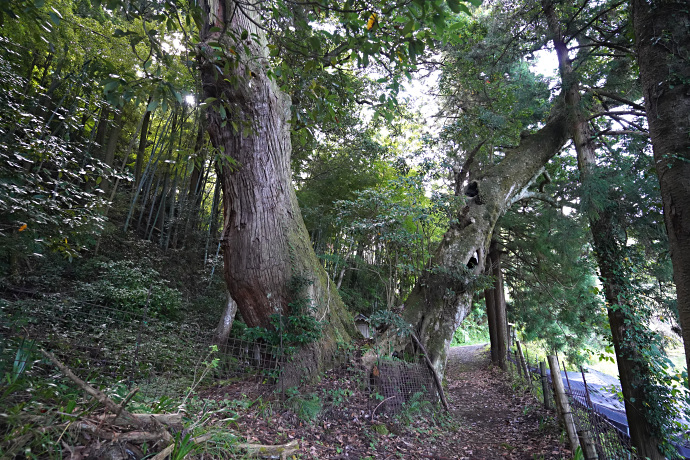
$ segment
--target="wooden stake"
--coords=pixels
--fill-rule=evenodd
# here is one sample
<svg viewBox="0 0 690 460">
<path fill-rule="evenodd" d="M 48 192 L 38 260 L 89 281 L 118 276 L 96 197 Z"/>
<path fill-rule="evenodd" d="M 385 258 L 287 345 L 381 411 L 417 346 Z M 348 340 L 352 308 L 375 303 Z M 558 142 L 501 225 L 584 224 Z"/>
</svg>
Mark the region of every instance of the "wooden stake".
<svg viewBox="0 0 690 460">
<path fill-rule="evenodd" d="M 515 340 L 518 356 L 518 365 L 520 366 L 525 378 L 526 378 L 528 383 L 531 388 L 531 380 L 528 368 L 527 367 L 520 342 L 519 340 Z"/>
<path fill-rule="evenodd" d="M 578 438 L 572 412 L 568 400 L 566 396 L 558 362 L 555 356 L 549 354 L 548 360 L 551 373 L 554 395 L 559 412 L 565 426 L 573 454 L 580 444 Z"/>
<path fill-rule="evenodd" d="M 581 430 L 577 432 L 577 433 L 585 460 L 598 460 L 598 455 L 594 444 L 592 440 L 590 430 Z"/>
<path fill-rule="evenodd" d="M 520 377 L 523 375 L 522 366 L 521 366 L 518 352 L 517 347 L 514 351 L 516 366 L 517 372 Z"/>
</svg>

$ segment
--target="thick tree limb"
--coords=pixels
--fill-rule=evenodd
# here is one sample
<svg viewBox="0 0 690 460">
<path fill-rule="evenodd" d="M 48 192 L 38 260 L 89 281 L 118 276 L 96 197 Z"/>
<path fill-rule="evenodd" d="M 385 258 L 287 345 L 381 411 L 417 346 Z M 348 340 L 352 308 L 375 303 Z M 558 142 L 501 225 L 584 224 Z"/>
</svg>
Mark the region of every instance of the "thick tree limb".
<svg viewBox="0 0 690 460">
<path fill-rule="evenodd" d="M 83 422 L 78 424 L 79 429 L 93 433 L 99 438 L 111 441 L 122 442 L 128 442 L 141 443 L 145 442 L 149 443 L 153 443 L 166 440 L 165 438 L 171 435 L 166 431 L 141 431 L 115 432 L 101 429 L 87 422 Z"/>
<path fill-rule="evenodd" d="M 647 137 L 649 137 L 649 133 L 645 131 L 629 130 L 605 130 L 595 133 L 592 137 L 594 138 L 602 136 L 610 136 L 631 135 L 637 135 Z"/>
<path fill-rule="evenodd" d="M 559 208 L 563 205 L 557 201 L 554 197 L 546 193 L 532 191 L 528 191 L 520 195 L 520 201 L 523 200 L 535 199 L 546 202 L 554 207 Z"/>
<path fill-rule="evenodd" d="M 462 186 L 465 180 L 469 175 L 471 166 L 474 161 L 476 155 L 480 150 L 482 146 L 486 143 L 486 140 L 482 140 L 479 144 L 468 153 L 467 158 L 459 172 L 455 174 L 455 196 L 459 196 L 462 195 Z"/>
<path fill-rule="evenodd" d="M 159 424 L 178 429 L 182 428 L 182 414 L 131 414 L 131 416 L 138 420 L 143 424 L 151 423 L 154 419 Z M 120 417 L 117 418 L 112 415 L 106 414 L 97 418 L 98 422 L 119 426 L 129 426 L 129 423 Z"/>
<path fill-rule="evenodd" d="M 606 111 L 595 113 L 588 117 L 588 121 L 594 119 L 604 116 L 608 116 L 612 117 L 617 118 L 623 115 L 631 115 L 639 117 L 646 117 L 646 113 L 638 111 L 632 110 L 626 111 Z"/>
</svg>

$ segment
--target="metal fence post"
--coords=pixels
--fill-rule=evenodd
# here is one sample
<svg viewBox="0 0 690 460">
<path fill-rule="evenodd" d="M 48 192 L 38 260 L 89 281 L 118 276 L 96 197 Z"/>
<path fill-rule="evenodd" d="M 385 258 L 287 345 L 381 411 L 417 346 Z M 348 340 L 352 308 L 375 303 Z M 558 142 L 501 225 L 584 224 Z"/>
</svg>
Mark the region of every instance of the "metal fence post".
<svg viewBox="0 0 690 460">
<path fill-rule="evenodd" d="M 587 384 L 585 375 L 583 367 L 582 366 L 580 367 L 585 391 L 586 399 L 588 406 L 589 409 L 591 410 L 593 406 L 591 400 L 589 390 Z"/>
</svg>

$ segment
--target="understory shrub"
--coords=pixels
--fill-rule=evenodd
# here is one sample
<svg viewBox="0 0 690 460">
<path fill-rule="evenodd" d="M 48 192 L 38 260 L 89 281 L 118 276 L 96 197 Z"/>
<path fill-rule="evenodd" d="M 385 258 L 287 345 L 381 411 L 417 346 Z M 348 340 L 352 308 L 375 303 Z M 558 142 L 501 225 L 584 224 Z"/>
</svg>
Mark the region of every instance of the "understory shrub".
<svg viewBox="0 0 690 460">
<path fill-rule="evenodd" d="M 108 261 L 96 263 L 96 268 L 99 273 L 94 281 L 78 283 L 76 288 L 78 300 L 93 302 L 121 310 L 143 313 L 148 303 L 148 316 L 159 317 L 173 320 L 178 319 L 181 312 L 182 302 L 181 294 L 178 290 L 168 287 L 157 271 L 151 268 L 142 267 L 131 261 Z"/>
</svg>

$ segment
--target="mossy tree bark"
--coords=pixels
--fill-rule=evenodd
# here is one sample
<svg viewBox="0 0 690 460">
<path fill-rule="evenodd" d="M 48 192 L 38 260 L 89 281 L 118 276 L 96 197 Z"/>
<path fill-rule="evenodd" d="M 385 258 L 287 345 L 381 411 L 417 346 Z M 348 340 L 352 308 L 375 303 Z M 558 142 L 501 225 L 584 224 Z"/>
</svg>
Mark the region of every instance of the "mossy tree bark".
<svg viewBox="0 0 690 460">
<path fill-rule="evenodd" d="M 507 150 L 503 159 L 495 165 L 484 170 L 476 177 L 470 176 L 466 202 L 457 212 L 457 218 L 445 234 L 433 258 L 433 269 L 422 276 L 406 301 L 403 317 L 415 330 L 417 335 L 429 354 L 434 367 L 440 375 L 444 373 L 447 355 L 454 332 L 470 311 L 474 292 L 473 279 L 483 271 L 492 234 L 498 218 L 514 203 L 531 195 L 528 189 L 541 174 L 546 163 L 561 150 L 567 139 L 565 111 L 563 105 L 557 100 L 545 125 L 534 133 L 523 138 L 518 146 Z"/>
<path fill-rule="evenodd" d="M 323 335 L 319 342 L 304 348 L 295 361 L 303 368 L 287 376 L 288 384 L 298 383 L 300 378 L 316 377 L 319 370 L 336 357 L 338 344 L 349 342 L 354 325 L 335 288 L 314 253 L 297 202 L 291 179 L 290 160 L 291 150 L 289 126 L 290 100 L 267 75 L 268 66 L 266 41 L 255 6 L 228 0 L 208 0 L 203 2 L 204 20 L 200 49 L 203 91 L 206 98 L 216 98 L 212 108 L 207 111 L 207 127 L 212 143 L 226 158 L 218 168 L 223 194 L 224 225 L 222 240 L 227 288 L 248 326 L 271 327 L 270 318 L 275 313 L 286 314 L 291 300 L 289 286 L 294 277 L 306 278 L 311 282 L 307 294 L 313 304 L 315 316 L 323 322 Z"/>
<path fill-rule="evenodd" d="M 684 342 L 686 360 L 690 369 L 690 11 L 686 0 L 650 1 L 634 0 L 632 4 L 633 20 L 638 59 L 650 134 L 663 203 L 677 295 L 677 303 Z"/>
</svg>

